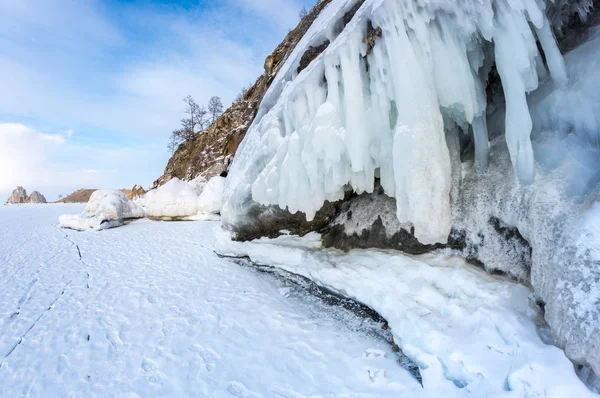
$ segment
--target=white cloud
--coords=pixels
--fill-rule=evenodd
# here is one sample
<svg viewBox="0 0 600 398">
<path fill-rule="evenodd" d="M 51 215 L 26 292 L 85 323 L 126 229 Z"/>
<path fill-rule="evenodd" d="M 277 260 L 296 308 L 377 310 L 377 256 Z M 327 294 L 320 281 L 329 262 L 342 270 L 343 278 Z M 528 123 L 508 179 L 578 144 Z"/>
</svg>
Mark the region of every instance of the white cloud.
<svg viewBox="0 0 600 398">
<path fill-rule="evenodd" d="M 36 131 L 22 124 L 8 123 L 0 123 L 0 202 L 17 186 L 23 186 L 29 191 L 38 190 L 50 200 L 54 200 L 59 193 L 68 193 L 81 188 L 126 188 L 138 183 L 148 186 L 161 170 L 166 159 L 155 156 L 156 148 L 129 146 L 86 146 L 71 142 L 61 135 L 47 134 Z"/>
<path fill-rule="evenodd" d="M 63 189 L 128 187 L 136 183 L 147 185 L 161 174 L 168 158 L 166 145 L 169 133 L 179 125 L 183 107 L 182 98 L 191 94 L 201 105 L 214 95 L 220 95 L 227 106 L 243 86 L 253 82 L 262 72 L 264 58 L 297 21 L 298 0 L 225 0 L 188 8 L 155 2 L 103 2 L 99 0 L 38 0 L 0 1 L 0 122 L 19 122 L 23 124 L 0 124 L 0 196 L 17 185 L 42 191 Z M 36 131 L 24 125 L 36 126 Z"/>
</svg>

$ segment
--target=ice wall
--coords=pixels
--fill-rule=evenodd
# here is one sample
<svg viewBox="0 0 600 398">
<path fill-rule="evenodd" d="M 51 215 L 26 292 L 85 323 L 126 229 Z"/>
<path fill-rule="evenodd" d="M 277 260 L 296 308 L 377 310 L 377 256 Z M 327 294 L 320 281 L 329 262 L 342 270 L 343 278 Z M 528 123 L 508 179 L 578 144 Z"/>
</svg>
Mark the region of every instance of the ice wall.
<svg viewBox="0 0 600 398">
<path fill-rule="evenodd" d="M 283 67 L 266 96 L 256 119 L 239 150 L 230 173 L 223 213 L 225 223 L 234 224 L 243 218 L 251 201 L 304 212 L 310 220 L 326 201 L 340 200 L 349 186 L 356 192 L 372 192 L 374 176 L 379 176 L 384 190 L 396 199 L 398 220 L 415 226 L 415 236 L 423 243 L 445 242 L 451 227 L 450 189 L 451 169 L 444 129 L 444 117 L 473 134 L 478 168 L 486 168 L 489 148 L 486 115 L 486 83 L 492 64 L 496 64 L 506 99 L 506 140 L 513 168 L 522 183 L 531 183 L 535 177 L 533 151 L 530 138 L 532 123 L 526 95 L 538 87 L 540 79 L 551 76 L 557 86 L 567 85 L 565 66 L 544 11 L 544 3 L 533 0 L 468 0 L 457 2 L 442 0 L 366 0 L 348 24 L 341 29 L 339 20 L 356 2 L 339 0 L 331 3 L 319 17 Z M 332 44 L 300 74 L 294 73 L 304 50 L 326 40 Z M 368 46 L 367 36 L 375 37 L 375 46 Z M 538 40 L 544 53 L 544 62 L 536 44 Z"/>
</svg>

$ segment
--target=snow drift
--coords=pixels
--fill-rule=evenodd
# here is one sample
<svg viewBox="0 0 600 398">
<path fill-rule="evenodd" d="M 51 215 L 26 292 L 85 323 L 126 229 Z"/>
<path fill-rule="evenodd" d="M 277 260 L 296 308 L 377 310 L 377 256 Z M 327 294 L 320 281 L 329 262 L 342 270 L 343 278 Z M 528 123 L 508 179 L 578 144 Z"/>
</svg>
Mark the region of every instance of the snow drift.
<svg viewBox="0 0 600 398">
<path fill-rule="evenodd" d="M 203 181 L 197 181 L 187 182 L 174 178 L 164 185 L 154 190 L 147 192 L 144 201 L 146 211 L 146 215 L 150 218 L 164 220 L 177 220 L 214 219 L 221 211 L 224 182 L 224 177 L 214 177 L 207 182 Z"/>
<path fill-rule="evenodd" d="M 462 230 L 489 269 L 498 269 L 529 278 L 538 299 L 546 304 L 546 315 L 556 341 L 577 364 L 590 364 L 600 374 L 600 255 L 596 249 L 600 236 L 588 221 L 595 218 L 600 171 L 599 72 L 600 37 L 597 33 L 563 59 L 553 32 L 563 33 L 572 14 L 588 15 L 591 1 L 549 2 L 530 0 L 468 0 L 455 3 L 443 0 L 333 0 L 321 13 L 281 69 L 264 98 L 256 118 L 238 150 L 227 180 L 222 214 L 224 224 L 234 230 L 251 224 L 261 204 L 304 213 L 309 221 L 325 203 L 341 200 L 350 191 L 372 193 L 376 177 L 387 194 L 395 199 L 398 222 L 414 230 L 414 235 L 422 244 L 446 243 L 452 227 Z M 489 238 L 491 218 L 518 230 L 531 246 L 531 264 L 516 263 L 502 253 L 502 242 Z M 326 47 L 305 69 L 299 68 L 301 58 L 311 48 Z"/>
<path fill-rule="evenodd" d="M 144 210 L 138 205 L 129 200 L 123 192 L 114 190 L 97 190 L 91 195 L 90 199 L 85 208 L 84 212 L 78 215 L 61 215 L 59 218 L 59 223 L 62 228 L 67 228 L 84 231 L 85 230 L 101 230 L 116 227 L 122 225 L 128 220 L 144 217 Z"/>
</svg>

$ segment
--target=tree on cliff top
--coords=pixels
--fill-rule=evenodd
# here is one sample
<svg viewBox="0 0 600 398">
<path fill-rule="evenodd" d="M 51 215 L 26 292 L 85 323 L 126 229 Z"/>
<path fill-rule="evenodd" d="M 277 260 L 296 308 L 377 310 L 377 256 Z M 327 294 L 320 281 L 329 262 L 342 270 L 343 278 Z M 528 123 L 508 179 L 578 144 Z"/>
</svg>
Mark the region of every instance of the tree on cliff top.
<svg viewBox="0 0 600 398">
<path fill-rule="evenodd" d="M 211 119 L 211 123 L 214 123 L 218 117 L 219 116 L 223 113 L 223 105 L 221 99 L 217 96 L 213 96 L 209 101 L 208 107 L 208 111 L 210 115 Z"/>
</svg>

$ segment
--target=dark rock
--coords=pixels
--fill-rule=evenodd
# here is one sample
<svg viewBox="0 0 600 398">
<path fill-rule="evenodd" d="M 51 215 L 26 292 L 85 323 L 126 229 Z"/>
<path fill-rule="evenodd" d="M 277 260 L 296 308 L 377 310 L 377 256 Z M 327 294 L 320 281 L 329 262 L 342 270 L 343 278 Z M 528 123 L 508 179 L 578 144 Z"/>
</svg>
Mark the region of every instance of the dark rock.
<svg viewBox="0 0 600 398">
<path fill-rule="evenodd" d="M 304 213 L 298 212 L 293 214 L 276 206 L 270 206 L 256 205 L 251 207 L 247 214 L 247 222 L 239 223 L 234 226 L 227 226 L 234 234 L 234 239 L 238 241 L 246 241 L 264 237 L 274 238 L 281 235 L 283 230 L 292 234 L 301 236 L 313 231 L 320 231 L 328 225 L 334 218 L 338 211 L 338 203 L 325 202 L 323 206 L 316 214 L 312 221 L 307 221 Z"/>
<path fill-rule="evenodd" d="M 330 43 L 329 39 L 320 45 L 316 46 L 310 46 L 305 52 L 301 58 L 299 65 L 297 69 L 297 73 L 299 73 L 303 70 L 327 48 Z"/>
</svg>

